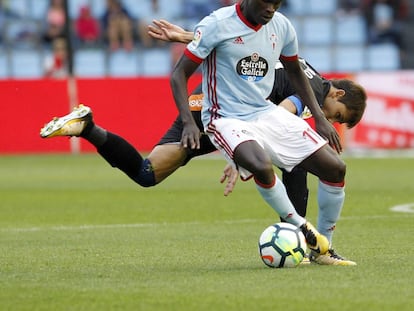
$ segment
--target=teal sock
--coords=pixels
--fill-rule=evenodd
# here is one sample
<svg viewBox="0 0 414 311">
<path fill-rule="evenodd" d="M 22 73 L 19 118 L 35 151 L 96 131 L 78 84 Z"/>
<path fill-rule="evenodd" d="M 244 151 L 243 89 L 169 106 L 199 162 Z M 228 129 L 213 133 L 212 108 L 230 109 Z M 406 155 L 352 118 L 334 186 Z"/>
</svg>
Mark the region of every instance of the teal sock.
<svg viewBox="0 0 414 311">
<path fill-rule="evenodd" d="M 263 198 L 278 214 L 282 218 L 286 221 L 290 223 L 299 227 L 307 221 L 297 213 L 293 205 L 289 199 L 287 194 L 286 189 L 281 180 L 275 175 L 275 182 L 270 185 L 264 185 L 259 182 L 255 179 L 257 189 Z"/>
<path fill-rule="evenodd" d="M 334 185 L 325 183 L 319 180 L 318 189 L 318 203 L 319 207 L 318 220 L 318 231 L 327 237 L 331 246 L 332 242 L 333 232 L 334 232 L 336 225 L 341 213 L 345 198 L 345 193 L 343 184 Z"/>
</svg>

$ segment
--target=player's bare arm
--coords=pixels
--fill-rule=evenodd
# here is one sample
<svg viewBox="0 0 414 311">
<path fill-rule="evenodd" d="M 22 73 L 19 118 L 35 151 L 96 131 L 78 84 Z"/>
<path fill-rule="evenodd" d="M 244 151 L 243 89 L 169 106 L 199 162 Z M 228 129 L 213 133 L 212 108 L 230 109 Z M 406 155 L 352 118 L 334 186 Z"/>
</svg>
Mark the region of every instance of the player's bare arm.
<svg viewBox="0 0 414 311">
<path fill-rule="evenodd" d="M 338 153 L 342 152 L 342 148 L 339 136 L 337 132 L 333 126 L 326 118 L 322 110 L 318 104 L 315 96 L 312 90 L 309 82 L 301 68 L 298 60 L 291 60 L 287 61 L 281 58 L 281 61 L 287 73 L 288 73 L 289 79 L 300 97 L 302 98 L 304 105 L 310 109 L 315 120 L 315 124 L 317 132 L 322 136 L 329 141 L 329 143 Z"/>
<path fill-rule="evenodd" d="M 193 32 L 186 31 L 181 27 L 177 25 L 171 23 L 166 20 L 153 20 L 153 24 L 148 26 L 148 34 L 155 39 L 169 42 L 173 42 L 188 43 L 192 41 L 193 37 Z"/>
<path fill-rule="evenodd" d="M 297 110 L 296 106 L 294 104 L 291 100 L 287 99 L 284 99 L 279 105 L 279 106 L 284 108 L 290 112 L 294 114 L 296 114 Z"/>
<path fill-rule="evenodd" d="M 184 148 L 199 149 L 200 147 L 200 132 L 189 108 L 188 101 L 188 86 L 187 84 L 190 77 L 195 71 L 198 68 L 199 64 L 193 61 L 184 54 L 177 63 L 170 77 L 170 83 L 173 93 L 175 103 L 179 111 L 183 124 L 183 131 L 181 140 L 181 144 Z"/>
</svg>

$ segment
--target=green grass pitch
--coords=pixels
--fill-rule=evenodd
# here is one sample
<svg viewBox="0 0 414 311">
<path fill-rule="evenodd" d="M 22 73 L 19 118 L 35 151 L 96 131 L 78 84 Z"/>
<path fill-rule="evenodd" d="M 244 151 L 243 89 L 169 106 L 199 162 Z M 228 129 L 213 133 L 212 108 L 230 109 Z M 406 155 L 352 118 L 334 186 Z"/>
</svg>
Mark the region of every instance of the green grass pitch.
<svg viewBox="0 0 414 311">
<path fill-rule="evenodd" d="M 225 162 L 210 157 L 194 160 L 157 187 L 148 189 L 139 187 L 95 154 L 83 155 L 0 156 L 0 310 L 20 311 L 61 310 L 289 310 L 412 310 L 414 302 L 414 207 L 403 212 L 392 212 L 391 206 L 414 203 L 414 158 L 345 158 L 348 165 L 346 189 L 346 203 L 334 237 L 334 246 L 339 253 L 358 262 L 357 267 L 343 267 L 308 265 L 292 269 L 271 269 L 266 267 L 258 256 L 257 241 L 263 229 L 279 218 L 260 198 L 252 182 L 238 182 L 234 193 L 227 197 L 222 195 L 223 185 L 218 182 Z M 308 218 L 316 224 L 316 178 L 309 177 L 311 191 Z"/>
</svg>

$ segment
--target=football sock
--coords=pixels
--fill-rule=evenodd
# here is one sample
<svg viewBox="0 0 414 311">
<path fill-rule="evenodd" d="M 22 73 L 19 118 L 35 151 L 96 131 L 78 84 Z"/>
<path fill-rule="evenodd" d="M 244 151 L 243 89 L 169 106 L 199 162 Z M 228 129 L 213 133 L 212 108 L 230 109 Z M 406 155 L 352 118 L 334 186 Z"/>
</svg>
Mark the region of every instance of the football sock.
<svg viewBox="0 0 414 311">
<path fill-rule="evenodd" d="M 299 227 L 307 221 L 297 213 L 293 205 L 290 201 L 287 194 L 285 187 L 275 174 L 275 178 L 273 183 L 269 185 L 264 185 L 259 182 L 255 179 L 256 186 L 259 192 L 264 199 L 279 215 L 282 218 L 286 221 L 295 225 Z"/>
<path fill-rule="evenodd" d="M 100 147 L 101 146 L 106 142 L 107 138 L 107 131 L 104 129 L 96 125 L 92 122 L 89 122 L 85 128 L 82 132 L 80 136 L 81 137 L 85 138 L 87 140 L 96 147 Z"/>
<path fill-rule="evenodd" d="M 151 163 L 148 159 L 144 160 L 134 147 L 121 137 L 112 133 L 106 131 L 106 142 L 99 146 L 96 146 L 98 152 L 112 167 L 116 167 L 122 171 L 138 184 L 144 187 L 154 186 L 156 183 L 154 174 Z M 88 140 L 93 143 L 92 141 L 85 137 Z"/>
<path fill-rule="evenodd" d="M 318 231 L 322 234 L 326 236 L 332 245 L 332 238 L 336 223 L 339 219 L 344 202 L 345 198 L 344 183 L 333 184 L 324 182 L 319 179 L 318 190 L 318 203 L 319 207 L 318 218 Z"/>
<path fill-rule="evenodd" d="M 307 171 L 299 167 L 295 167 L 291 172 L 282 171 L 283 175 L 283 183 L 285 186 L 288 196 L 298 214 L 303 217 L 307 217 L 306 216 L 308 197 L 309 191 L 307 185 Z"/>
<path fill-rule="evenodd" d="M 139 184 L 143 187 L 150 187 L 156 185 L 155 177 L 152 165 L 149 159 L 144 159 L 141 166 L 138 176 L 134 177 L 134 181 Z"/>
</svg>

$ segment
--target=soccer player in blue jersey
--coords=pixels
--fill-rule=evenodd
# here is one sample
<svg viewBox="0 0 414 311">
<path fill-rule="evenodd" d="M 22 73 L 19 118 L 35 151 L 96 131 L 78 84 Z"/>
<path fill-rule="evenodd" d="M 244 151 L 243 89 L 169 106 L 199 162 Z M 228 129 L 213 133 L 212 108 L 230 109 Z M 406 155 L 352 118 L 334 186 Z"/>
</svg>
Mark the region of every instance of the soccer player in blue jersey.
<svg viewBox="0 0 414 311">
<path fill-rule="evenodd" d="M 274 173 L 273 164 L 289 171 L 299 166 L 314 174 L 325 182 L 320 183 L 319 192 L 323 192 L 324 204 L 336 213 L 334 217 L 338 218 L 343 205 L 344 191 L 345 164 L 332 149 L 327 145 L 327 141 L 310 128 L 306 122 L 290 113 L 286 109 L 274 105 L 266 98 L 273 88 L 275 63 L 280 59 L 292 83 L 303 102 L 311 111 L 316 123 L 316 128 L 338 152 L 341 148 L 338 134 L 325 117 L 317 102 L 314 94 L 298 60 L 298 44 L 295 31 L 289 20 L 277 11 L 283 1 L 271 0 L 243 0 L 235 5 L 219 9 L 203 19 L 195 28 L 193 41 L 187 45 L 185 52 L 177 63 L 171 75 L 171 84 L 173 95 L 183 123 L 183 132 L 181 142 L 184 148 L 198 149 L 200 145 L 200 132 L 188 107 L 187 98 L 188 90 L 187 83 L 192 74 L 202 65 L 204 102 L 202 112 L 202 119 L 205 131 L 216 148 L 239 170 L 241 177 L 247 180 L 252 177 L 261 196 L 283 219 L 301 228 L 314 258 L 326 254 L 329 249 L 329 240 L 317 231 L 308 221 L 297 213 L 289 199 L 283 184 Z"/>
</svg>

